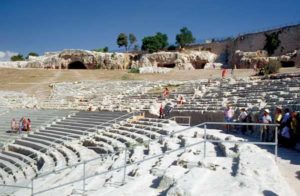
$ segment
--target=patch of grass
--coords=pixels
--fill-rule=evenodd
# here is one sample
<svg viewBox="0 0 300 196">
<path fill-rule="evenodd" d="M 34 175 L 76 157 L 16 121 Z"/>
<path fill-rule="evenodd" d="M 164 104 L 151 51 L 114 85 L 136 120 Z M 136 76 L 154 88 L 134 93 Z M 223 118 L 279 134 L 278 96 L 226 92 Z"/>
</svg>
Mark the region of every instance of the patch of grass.
<svg viewBox="0 0 300 196">
<path fill-rule="evenodd" d="M 124 74 L 123 76 L 122 74 L 121 80 L 136 80 L 136 78 L 131 74 Z"/>
</svg>

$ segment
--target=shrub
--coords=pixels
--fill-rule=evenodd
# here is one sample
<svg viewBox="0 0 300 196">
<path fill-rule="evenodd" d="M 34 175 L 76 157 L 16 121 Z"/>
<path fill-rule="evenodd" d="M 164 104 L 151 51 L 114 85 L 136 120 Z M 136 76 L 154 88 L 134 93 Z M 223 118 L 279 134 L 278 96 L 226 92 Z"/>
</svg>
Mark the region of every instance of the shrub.
<svg viewBox="0 0 300 196">
<path fill-rule="evenodd" d="M 266 64 L 262 66 L 259 70 L 258 76 L 259 75 L 267 75 L 271 74 L 278 73 L 281 67 L 281 65 L 280 61 L 276 60 L 270 60 L 269 63 Z"/>
<path fill-rule="evenodd" d="M 107 47 L 101 48 L 92 49 L 92 51 L 101 52 L 108 52 L 109 50 L 110 49 L 106 46 Z"/>
<path fill-rule="evenodd" d="M 265 74 L 269 74 L 278 73 L 281 67 L 281 65 L 280 61 L 276 60 L 270 60 L 269 62 L 265 67 Z"/>
<path fill-rule="evenodd" d="M 96 64 L 96 69 L 100 69 L 101 68 L 101 64 Z"/>
<path fill-rule="evenodd" d="M 132 73 L 139 73 L 139 68 L 132 68 L 127 72 Z"/>
<path fill-rule="evenodd" d="M 24 55 L 19 54 L 17 55 L 15 55 L 11 57 L 11 61 L 21 61 L 25 60 L 23 56 Z"/>
<path fill-rule="evenodd" d="M 29 59 L 29 56 L 36 56 L 34 57 L 40 56 L 38 54 L 34 52 L 30 52 L 27 56 L 26 59 Z"/>
<path fill-rule="evenodd" d="M 166 49 L 169 51 L 174 51 L 178 48 L 174 45 L 171 45 Z"/>
</svg>

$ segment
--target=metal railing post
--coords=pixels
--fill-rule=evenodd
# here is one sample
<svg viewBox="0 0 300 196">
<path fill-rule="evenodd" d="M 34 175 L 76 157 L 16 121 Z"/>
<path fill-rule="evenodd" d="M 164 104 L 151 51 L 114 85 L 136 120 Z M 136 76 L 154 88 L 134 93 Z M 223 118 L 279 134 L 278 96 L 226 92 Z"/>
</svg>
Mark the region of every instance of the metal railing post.
<svg viewBox="0 0 300 196">
<path fill-rule="evenodd" d="M 83 196 L 85 192 L 85 182 L 86 174 L 85 169 L 86 163 L 84 160 L 83 165 Z"/>
<path fill-rule="evenodd" d="M 206 143 L 207 137 L 206 136 L 207 132 L 206 134 L 207 130 L 207 126 L 205 123 L 204 128 L 204 155 L 203 155 L 205 159 L 206 157 Z"/>
<path fill-rule="evenodd" d="M 278 153 L 278 128 L 276 125 L 275 130 L 275 160 L 277 163 Z"/>
<path fill-rule="evenodd" d="M 151 140 L 149 138 L 148 145 L 148 154 L 150 154 L 150 146 Z"/>
<path fill-rule="evenodd" d="M 124 153 L 125 153 L 124 156 L 124 170 L 122 183 L 124 186 L 126 178 L 126 173 L 127 159 L 127 148 L 125 148 Z"/>
<path fill-rule="evenodd" d="M 35 195 L 34 194 L 34 178 L 32 178 L 31 183 L 31 196 Z"/>
</svg>

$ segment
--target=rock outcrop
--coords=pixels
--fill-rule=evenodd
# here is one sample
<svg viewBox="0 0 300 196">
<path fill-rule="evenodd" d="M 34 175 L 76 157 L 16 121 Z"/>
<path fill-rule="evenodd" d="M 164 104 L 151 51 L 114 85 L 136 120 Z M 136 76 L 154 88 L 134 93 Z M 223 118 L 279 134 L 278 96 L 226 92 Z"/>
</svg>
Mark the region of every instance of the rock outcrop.
<svg viewBox="0 0 300 196">
<path fill-rule="evenodd" d="M 186 70 L 204 68 L 206 63 L 213 63 L 218 56 L 208 51 L 197 51 L 175 52 L 160 52 L 149 54 L 143 54 L 141 55 L 129 53 L 106 53 L 84 50 L 76 50 L 70 49 L 59 52 L 53 52 L 47 53 L 43 56 L 35 57 L 30 57 L 27 61 L 11 62 L 1 62 L 0 67 L 25 68 L 35 68 L 58 69 L 70 69 L 74 68 L 89 69 L 128 69 L 132 67 L 138 68 L 141 67 L 153 67 L 176 68 Z"/>
<path fill-rule="evenodd" d="M 233 66 L 234 64 L 239 68 L 252 68 L 256 65 L 261 65 L 269 63 L 270 60 L 274 60 L 279 61 L 281 62 L 283 66 L 294 66 L 296 61 L 299 65 L 299 60 L 295 59 L 300 55 L 299 49 L 298 51 L 295 50 L 294 52 L 279 56 L 273 56 L 269 57 L 266 51 L 262 50 L 259 50 L 255 52 L 245 52 L 238 50 L 234 53 L 233 60 Z"/>
<path fill-rule="evenodd" d="M 92 51 L 84 50 L 73 50 L 65 50 L 61 52 L 51 52 L 47 53 L 43 56 L 35 57 L 30 56 L 28 60 L 24 61 L 10 62 L 0 62 L 0 67 L 23 68 L 35 68 L 58 69 L 65 69 L 72 68 L 72 63 L 79 63 L 82 67 L 80 68 L 93 69 L 101 68 L 104 69 L 126 69 L 130 68 L 131 64 L 132 55 L 127 53 L 104 53 Z"/>
<path fill-rule="evenodd" d="M 208 51 L 190 51 L 188 52 L 160 52 L 149 54 L 142 55 L 142 56 L 139 61 L 135 64 L 135 66 L 140 67 L 157 67 L 176 68 L 184 70 L 191 70 L 195 69 L 204 68 L 206 63 L 211 63 L 215 61 L 217 57 L 215 54 Z"/>
</svg>

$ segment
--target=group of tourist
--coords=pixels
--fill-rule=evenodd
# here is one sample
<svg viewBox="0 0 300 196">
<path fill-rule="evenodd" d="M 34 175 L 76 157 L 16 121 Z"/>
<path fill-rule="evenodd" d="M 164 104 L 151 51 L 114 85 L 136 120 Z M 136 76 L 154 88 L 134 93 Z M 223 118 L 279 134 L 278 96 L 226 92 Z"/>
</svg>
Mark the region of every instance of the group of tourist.
<svg viewBox="0 0 300 196">
<path fill-rule="evenodd" d="M 291 148 L 295 146 L 298 141 L 299 143 L 300 137 L 300 117 L 299 112 L 294 111 L 290 111 L 288 108 L 282 109 L 281 107 L 277 107 L 275 111 L 275 122 L 279 124 L 279 132 L 278 141 L 280 145 L 287 147 L 291 147 Z"/>
<path fill-rule="evenodd" d="M 278 143 L 283 146 L 288 147 L 295 147 L 296 143 L 300 141 L 300 113 L 295 111 L 291 112 L 289 108 L 282 109 L 279 105 L 275 110 L 274 115 L 272 115 L 269 109 L 264 109 L 260 112 L 252 113 L 251 110 L 248 111 L 244 108 L 241 109 L 237 119 L 235 119 L 235 112 L 229 104 L 224 111 L 224 118 L 225 122 L 232 122 L 236 121 L 246 123 L 262 123 L 269 124 L 274 123 L 278 124 Z M 275 137 L 274 133 L 275 133 L 273 128 L 269 126 L 261 126 L 259 130 L 260 130 L 261 141 L 265 142 L 274 141 Z M 249 130 L 252 135 L 257 128 L 257 126 L 245 125 L 238 127 L 242 134 L 244 134 Z M 227 134 L 231 130 L 233 126 L 229 125 L 225 126 Z"/>
<path fill-rule="evenodd" d="M 31 131 L 31 120 L 29 118 L 27 119 L 24 117 L 22 117 L 19 121 L 18 123 L 14 117 L 11 121 L 11 132 L 16 132 L 17 134 L 18 130 L 20 134 L 23 130 L 24 131 L 26 132 Z"/>
<path fill-rule="evenodd" d="M 163 103 L 160 104 L 159 113 L 159 118 L 163 118 L 171 116 L 170 115 L 170 113 L 173 107 L 171 103 L 167 103 L 166 105 L 163 105 Z M 181 105 L 185 103 L 186 103 L 186 101 L 183 95 L 178 95 L 177 100 L 177 105 Z M 170 92 L 168 88 L 167 87 L 163 90 L 162 94 L 162 98 L 169 98 L 170 94 Z"/>
</svg>

